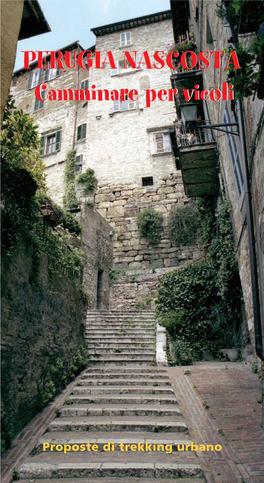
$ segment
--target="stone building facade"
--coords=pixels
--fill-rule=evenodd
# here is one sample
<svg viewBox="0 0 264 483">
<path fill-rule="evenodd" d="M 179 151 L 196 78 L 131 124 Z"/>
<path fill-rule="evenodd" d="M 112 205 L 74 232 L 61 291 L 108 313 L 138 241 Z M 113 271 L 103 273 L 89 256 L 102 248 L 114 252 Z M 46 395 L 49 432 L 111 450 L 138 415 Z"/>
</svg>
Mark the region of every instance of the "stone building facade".
<svg viewBox="0 0 264 483">
<path fill-rule="evenodd" d="M 45 77 L 37 77 L 36 64 L 32 64 L 30 71 L 20 70 L 14 74 L 12 90 L 17 106 L 34 116 L 42 138 L 43 147 L 42 154 L 46 167 L 47 181 L 51 196 L 57 203 L 62 204 L 64 189 L 64 169 L 66 154 L 72 148 L 76 148 L 76 174 L 89 168 L 93 169 L 98 180 L 98 187 L 92 198 L 96 210 L 112 227 L 114 258 L 114 269 L 146 271 L 152 274 L 158 269 L 167 270 L 177 267 L 199 255 L 196 238 L 187 247 L 177 246 L 168 237 L 168 216 L 171 208 L 177 204 L 189 203 L 184 193 L 181 172 L 176 166 L 171 143 L 170 131 L 176 120 L 176 113 L 173 101 L 154 100 L 149 108 L 145 107 L 145 89 L 171 89 L 170 79 L 171 71 L 167 65 L 160 69 L 148 69 L 144 63 L 135 69 L 124 66 L 124 50 L 132 54 L 137 50 L 137 66 L 142 53 L 147 51 L 153 65 L 153 54 L 158 51 L 166 51 L 173 38 L 171 10 L 163 12 L 92 29 L 96 37 L 96 45 L 90 51 L 100 52 L 102 61 L 110 50 L 116 62 L 116 68 L 95 68 L 79 69 L 47 70 L 42 73 Z M 34 86 L 46 80 L 48 89 L 88 88 L 93 89 L 137 89 L 140 98 L 134 102 L 127 100 L 58 101 L 47 100 L 36 104 Z M 137 212 L 151 207 L 163 214 L 163 226 L 160 243 L 156 246 L 151 246 L 148 241 L 140 236 L 137 224 Z M 75 42 L 60 51 L 72 51 L 72 63 L 74 53 L 84 50 Z M 136 295 L 130 306 L 136 305 Z M 76 185 L 78 195 L 80 186 Z"/>
<path fill-rule="evenodd" d="M 209 101 L 203 103 L 204 119 L 213 125 L 238 123 L 238 126 L 222 126 L 226 133 L 215 130 L 213 136 L 216 143 L 222 180 L 221 192 L 225 192 L 232 205 L 232 218 L 235 247 L 239 267 L 239 271 L 245 306 L 246 316 L 253 346 L 262 345 L 262 349 L 257 350 L 258 355 L 263 358 L 264 326 L 264 248 L 263 240 L 264 232 L 264 168 L 263 164 L 264 144 L 264 102 L 256 96 L 245 97 L 242 101 L 223 101 L 217 102 Z M 175 40 L 182 34 L 178 16 L 177 5 L 181 3 L 181 21 L 186 30 L 192 30 L 197 47 L 195 52 L 210 51 L 224 51 L 229 45 L 232 51 L 237 47 L 232 41 L 235 37 L 228 23 L 224 25 L 222 20 L 216 13 L 219 8 L 219 1 L 190 1 L 180 2 L 172 0 L 171 5 L 172 9 Z M 217 88 L 221 90 L 227 78 L 227 74 L 224 68 L 227 58 L 221 53 L 220 69 L 211 66 L 199 73 L 205 89 Z M 257 26 L 249 31 L 244 31 L 241 24 L 242 34 L 238 36 L 239 42 L 252 37 L 258 30 Z M 197 82 L 197 70 L 188 75 L 193 87 Z M 255 339 L 256 333 L 263 328 L 256 345 Z M 229 134 L 231 130 L 239 132 L 239 136 Z M 252 231 L 250 227 L 250 212 L 252 208 Z M 198 173 L 196 182 L 200 182 Z M 222 2 L 226 7 L 228 2 Z M 252 281 L 252 272 L 255 282 Z"/>
</svg>

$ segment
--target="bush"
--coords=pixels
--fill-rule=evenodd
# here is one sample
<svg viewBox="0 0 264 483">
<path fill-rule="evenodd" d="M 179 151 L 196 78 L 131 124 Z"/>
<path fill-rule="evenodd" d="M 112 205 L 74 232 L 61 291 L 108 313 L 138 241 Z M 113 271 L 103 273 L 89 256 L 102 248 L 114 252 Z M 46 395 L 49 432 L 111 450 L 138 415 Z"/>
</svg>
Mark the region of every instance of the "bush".
<svg viewBox="0 0 264 483">
<path fill-rule="evenodd" d="M 79 204 L 76 196 L 75 187 L 75 162 L 76 150 L 69 150 L 66 156 L 66 160 L 64 173 L 65 183 L 65 190 L 63 202 L 65 209 L 72 209 L 77 208 Z"/>
<path fill-rule="evenodd" d="M 83 195 L 85 196 L 91 193 L 96 189 L 98 182 L 98 181 L 94 174 L 94 170 L 90 168 L 88 168 L 85 173 L 80 174 L 77 180 L 77 182 L 84 185 L 83 190 Z"/>
<path fill-rule="evenodd" d="M 157 245 L 160 241 L 160 234 L 162 229 L 162 225 L 163 217 L 161 213 L 156 211 L 152 208 L 148 208 L 141 211 L 137 213 L 137 220 L 139 231 L 141 236 L 145 238 L 153 245 Z"/>
<path fill-rule="evenodd" d="M 168 219 L 168 223 L 169 235 L 172 241 L 177 245 L 184 245 L 196 242 L 198 235 L 197 231 L 198 229 L 198 214 L 197 209 L 195 204 L 191 202 L 187 204 L 178 204 L 172 208 L 169 214 Z"/>
</svg>

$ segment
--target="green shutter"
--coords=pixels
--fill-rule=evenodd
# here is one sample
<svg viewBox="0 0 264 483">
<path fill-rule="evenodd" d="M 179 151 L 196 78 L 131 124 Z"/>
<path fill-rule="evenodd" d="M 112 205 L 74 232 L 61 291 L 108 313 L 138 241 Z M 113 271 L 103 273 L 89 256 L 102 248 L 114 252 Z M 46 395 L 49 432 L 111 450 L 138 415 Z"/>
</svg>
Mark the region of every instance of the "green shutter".
<svg viewBox="0 0 264 483">
<path fill-rule="evenodd" d="M 44 154 L 44 147 L 45 137 L 43 136 L 41 136 L 41 143 L 40 156 L 43 156 Z"/>
<path fill-rule="evenodd" d="M 86 124 L 83 124 L 82 127 L 82 137 L 83 139 L 86 138 Z"/>
<path fill-rule="evenodd" d="M 27 88 L 28 90 L 32 88 L 31 87 L 33 72 L 31 70 L 29 77 L 28 84 Z"/>
<path fill-rule="evenodd" d="M 59 151 L 60 149 L 60 139 L 61 131 L 57 131 L 56 134 L 56 142 L 55 151 Z"/>
</svg>

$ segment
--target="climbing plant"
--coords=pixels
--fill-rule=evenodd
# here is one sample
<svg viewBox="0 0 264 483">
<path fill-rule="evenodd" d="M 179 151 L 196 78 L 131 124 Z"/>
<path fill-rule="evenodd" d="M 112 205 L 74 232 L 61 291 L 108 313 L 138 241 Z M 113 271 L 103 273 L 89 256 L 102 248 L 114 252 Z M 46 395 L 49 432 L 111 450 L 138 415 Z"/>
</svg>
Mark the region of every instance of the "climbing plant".
<svg viewBox="0 0 264 483">
<path fill-rule="evenodd" d="M 94 174 L 94 170 L 92 168 L 88 168 L 85 172 L 79 175 L 77 179 L 78 183 L 82 184 L 83 186 L 83 195 L 85 196 L 95 191 L 96 187 L 97 187 L 98 181 Z"/>
<path fill-rule="evenodd" d="M 216 356 L 222 347 L 232 347 L 239 343 L 239 332 L 241 320 L 241 291 L 238 270 L 234 252 L 232 229 L 230 214 L 231 209 L 229 201 L 225 197 L 219 207 L 214 209 L 213 204 L 206 200 L 203 207 L 203 199 L 199 204 L 199 209 L 204 219 L 204 232 L 206 236 L 206 241 L 211 243 L 206 260 L 200 261 L 183 268 L 168 273 L 160 278 L 158 286 L 158 295 L 156 303 L 156 312 L 161 324 L 165 326 L 174 341 L 183 341 L 188 343 L 188 354 L 193 353 L 193 357 L 198 356 L 206 349 L 210 349 Z M 185 359 L 181 355 L 181 360 Z"/>
<path fill-rule="evenodd" d="M 67 152 L 64 172 L 65 188 L 63 202 L 65 209 L 72 209 L 77 208 L 79 204 L 76 196 L 75 187 L 75 164 L 76 150 L 71 150 Z"/>
<path fill-rule="evenodd" d="M 176 204 L 171 210 L 168 217 L 168 225 L 169 235 L 172 241 L 177 245 L 183 245 L 197 241 L 198 227 L 198 222 L 197 209 L 194 203 L 189 202 L 188 204 Z"/>
<path fill-rule="evenodd" d="M 137 222 L 140 234 L 140 235 L 148 240 L 151 245 L 157 245 L 160 241 L 160 236 L 162 228 L 162 224 L 163 218 L 162 213 L 158 212 L 152 208 L 147 208 L 137 213 Z"/>
</svg>

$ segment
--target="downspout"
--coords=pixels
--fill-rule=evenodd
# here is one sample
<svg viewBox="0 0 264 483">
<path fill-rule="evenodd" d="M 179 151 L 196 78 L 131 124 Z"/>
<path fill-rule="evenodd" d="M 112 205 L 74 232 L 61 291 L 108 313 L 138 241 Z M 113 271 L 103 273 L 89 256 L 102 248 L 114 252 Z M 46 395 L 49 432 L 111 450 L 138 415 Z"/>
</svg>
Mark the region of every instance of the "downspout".
<svg viewBox="0 0 264 483">
<path fill-rule="evenodd" d="M 73 151 L 75 147 L 76 131 L 77 121 L 78 105 L 78 102 L 76 99 L 75 104 L 74 123 L 73 138 L 72 147 Z M 76 89 L 79 89 L 79 65 L 77 62 L 76 80 Z M 80 41 L 77 41 L 78 48 L 77 50 L 78 55 L 80 51 L 79 42 Z"/>
<path fill-rule="evenodd" d="M 246 216 L 247 221 L 250 264 L 251 276 L 252 292 L 253 306 L 254 326 L 256 353 L 263 362 L 264 359 L 263 343 L 261 321 L 260 302 L 258 282 L 257 259 L 254 238 L 254 231 L 253 214 L 250 190 L 249 181 L 249 173 L 247 156 L 245 132 L 244 128 L 243 113 L 244 113 L 243 108 L 242 101 L 238 100 L 238 108 L 237 112 L 238 116 L 239 131 L 241 143 L 241 156 L 242 168 L 244 179 L 245 196 Z"/>
</svg>

